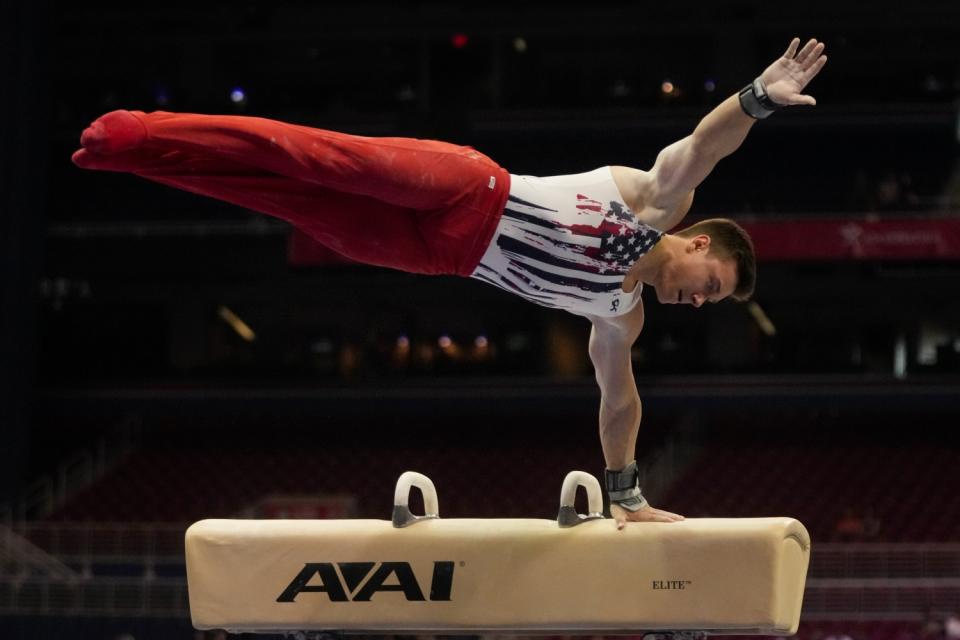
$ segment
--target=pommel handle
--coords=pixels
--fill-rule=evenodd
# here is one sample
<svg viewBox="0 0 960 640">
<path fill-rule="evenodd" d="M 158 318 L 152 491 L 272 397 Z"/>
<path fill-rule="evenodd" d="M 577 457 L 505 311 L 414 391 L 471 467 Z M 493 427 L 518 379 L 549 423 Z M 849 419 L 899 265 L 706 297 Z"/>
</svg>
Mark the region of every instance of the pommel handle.
<svg viewBox="0 0 960 640">
<path fill-rule="evenodd" d="M 558 525 L 562 528 L 571 527 L 588 520 L 602 519 L 603 501 L 601 488 L 597 479 L 592 475 L 582 471 L 571 471 L 566 476 L 562 486 L 560 500 L 560 509 L 558 515 Z M 587 492 L 589 513 L 585 515 L 576 513 L 575 505 L 576 493 L 579 486 L 584 486 Z"/>
<path fill-rule="evenodd" d="M 439 512 L 437 492 L 433 483 L 427 476 L 413 471 L 407 471 L 402 474 L 398 480 L 396 485 L 392 518 L 393 527 L 402 528 L 419 521 L 426 519 L 439 519 Z M 426 513 L 422 516 L 415 516 L 409 509 L 409 496 L 412 487 L 417 487 L 422 493 Z"/>
</svg>

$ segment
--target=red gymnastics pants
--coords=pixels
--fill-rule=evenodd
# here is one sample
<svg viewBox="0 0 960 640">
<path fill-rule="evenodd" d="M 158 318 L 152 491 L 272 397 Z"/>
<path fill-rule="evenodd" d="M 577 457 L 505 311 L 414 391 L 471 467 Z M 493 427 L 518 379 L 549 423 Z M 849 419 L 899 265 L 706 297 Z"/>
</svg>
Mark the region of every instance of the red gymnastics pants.
<svg viewBox="0 0 960 640">
<path fill-rule="evenodd" d="M 133 173 L 149 180 L 235 204 L 286 220 L 328 247 L 356 261 L 417 273 L 471 275 L 494 233 L 509 192 L 509 174 L 490 159 L 471 148 L 432 140 L 362 137 L 253 117 L 116 111 L 97 119 L 80 139 L 84 147 L 73 155 L 74 163 L 83 168 Z"/>
</svg>

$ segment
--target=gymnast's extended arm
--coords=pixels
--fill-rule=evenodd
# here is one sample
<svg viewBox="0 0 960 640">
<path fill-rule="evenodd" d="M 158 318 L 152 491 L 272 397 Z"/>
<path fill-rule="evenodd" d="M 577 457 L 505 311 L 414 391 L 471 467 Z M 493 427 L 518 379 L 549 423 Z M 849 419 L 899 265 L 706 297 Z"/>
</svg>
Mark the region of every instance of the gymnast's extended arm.
<svg viewBox="0 0 960 640">
<path fill-rule="evenodd" d="M 662 230 L 668 230 L 678 224 L 689 210 L 694 190 L 711 172 L 719 160 L 731 154 L 740 147 L 757 118 L 766 117 L 770 113 L 760 107 L 752 117 L 742 105 L 739 92 L 725 100 L 702 119 L 692 134 L 664 148 L 659 154 L 652 169 L 643 176 L 646 186 L 648 210 L 661 212 L 653 215 L 653 226 Z M 816 105 L 815 98 L 800 93 L 826 63 L 826 56 L 822 55 L 825 45 L 811 38 L 798 54 L 799 38 L 794 38 L 783 55 L 768 67 L 757 80 L 762 82 L 763 90 L 776 107 L 795 105 Z"/>
<path fill-rule="evenodd" d="M 626 315 L 615 318 L 589 317 L 593 325 L 589 342 L 589 354 L 595 368 L 596 377 L 601 393 L 599 421 L 600 438 L 607 469 L 613 471 L 623 470 L 633 463 L 639 426 L 642 414 L 642 406 L 632 369 L 631 346 L 642 330 L 644 318 L 642 301 Z M 646 505 L 630 512 L 616 504 L 611 504 L 611 513 L 617 522 L 618 528 L 622 528 L 627 520 L 671 522 L 683 517 Z"/>
</svg>

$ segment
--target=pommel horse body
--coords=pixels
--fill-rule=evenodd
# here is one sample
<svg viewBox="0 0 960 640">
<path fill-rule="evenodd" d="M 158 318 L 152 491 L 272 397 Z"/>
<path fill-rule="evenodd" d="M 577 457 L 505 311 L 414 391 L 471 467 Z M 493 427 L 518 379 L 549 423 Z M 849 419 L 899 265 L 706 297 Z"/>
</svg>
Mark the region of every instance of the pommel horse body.
<svg viewBox="0 0 960 640">
<path fill-rule="evenodd" d="M 793 635 L 798 627 L 810 551 L 810 538 L 804 526 L 793 518 L 693 519 L 670 523 L 629 523 L 621 532 L 601 515 L 603 503 L 599 482 L 589 474 L 574 471 L 564 481 L 558 519 L 441 519 L 434 484 L 423 475 L 407 471 L 398 482 L 392 520 L 204 520 L 191 525 L 186 534 L 187 573 L 192 620 L 195 628 L 250 632 L 317 630 L 348 633 L 412 633 L 475 634 L 484 632 L 542 634 L 684 633 Z M 414 516 L 407 505 L 413 485 L 423 492 L 426 515 Z M 578 486 L 586 487 L 590 514 L 579 515 L 573 507 Z"/>
</svg>

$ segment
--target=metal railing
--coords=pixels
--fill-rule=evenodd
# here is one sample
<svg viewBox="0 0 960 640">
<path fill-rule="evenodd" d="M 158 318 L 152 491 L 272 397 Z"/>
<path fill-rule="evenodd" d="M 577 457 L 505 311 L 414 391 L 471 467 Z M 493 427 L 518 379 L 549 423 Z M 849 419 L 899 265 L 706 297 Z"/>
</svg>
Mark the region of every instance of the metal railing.
<svg viewBox="0 0 960 640">
<path fill-rule="evenodd" d="M 71 615 L 145 617 L 183 617 L 189 614 L 186 579 L 157 579 L 149 582 L 134 578 L 100 578 L 89 580 L 61 580 L 38 578 L 30 578 L 25 580 L 6 581 L 0 580 L 0 614 L 35 615 Z"/>
<path fill-rule="evenodd" d="M 24 522 L 11 527 L 14 531 L 48 553 L 67 563 L 141 561 L 145 564 L 159 562 L 170 563 L 183 560 L 185 531 L 189 524 L 71 523 Z M 960 578 L 960 544 L 925 543 L 921 544 L 907 543 L 815 543 L 812 547 L 809 577 L 819 579 L 836 578 L 926 578 L 933 579 Z"/>
<path fill-rule="evenodd" d="M 133 578 L 102 578 L 67 580 L 40 578 L 30 578 L 22 580 L 0 580 L 0 614 L 121 616 L 126 617 L 168 617 L 187 616 L 189 612 L 187 584 L 185 578 L 154 579 L 150 581 Z M 836 581 L 810 580 L 806 589 L 803 606 L 803 619 L 808 620 L 921 620 L 929 612 L 950 612 L 960 609 L 960 580 L 941 585 L 939 581 L 902 582 L 893 586 L 874 581 L 845 581 L 843 585 Z"/>
<path fill-rule="evenodd" d="M 809 579 L 805 590 L 803 605 L 803 618 L 807 620 L 823 619 L 876 619 L 921 620 L 930 612 L 945 614 L 960 610 L 960 580 L 918 579 L 859 579 L 828 580 Z"/>
<path fill-rule="evenodd" d="M 0 575 L 24 576 L 33 575 L 40 575 L 48 577 L 68 580 L 76 577 L 76 573 L 59 559 L 39 548 L 28 540 L 7 527 L 0 525 Z"/>
<path fill-rule="evenodd" d="M 9 547 L 0 571 L 0 614 L 129 616 L 134 617 L 184 616 L 188 614 L 187 588 L 185 576 L 184 535 L 187 524 L 68 524 L 35 522 L 18 524 L 13 530 L 32 544 Z M 960 611 L 960 544 L 862 544 L 814 543 L 802 614 L 806 620 L 921 620 L 926 612 Z M 37 564 L 35 551 L 17 558 L 18 549 L 38 549 L 48 553 L 51 561 L 79 569 L 75 578 L 23 569 Z M 109 565 L 120 565 L 128 572 L 118 576 L 109 574 Z M 156 569 L 165 564 L 171 575 L 157 575 Z"/>
<path fill-rule="evenodd" d="M 167 573 L 180 574 L 184 565 L 184 536 L 187 525 L 130 524 L 126 523 L 83 523 L 71 524 L 49 523 L 21 523 L 13 527 L 13 532 L 58 561 L 75 569 L 83 576 L 88 577 L 119 571 L 125 576 L 138 576 L 142 579 L 151 580 L 157 576 L 159 566 L 168 568 Z M 29 574 L 32 559 L 24 557 L 18 560 L 8 557 L 0 570 L 0 576 Z"/>
<path fill-rule="evenodd" d="M 815 578 L 960 578 L 960 544 L 868 543 L 813 543 L 812 548 L 809 576 Z"/>
</svg>

